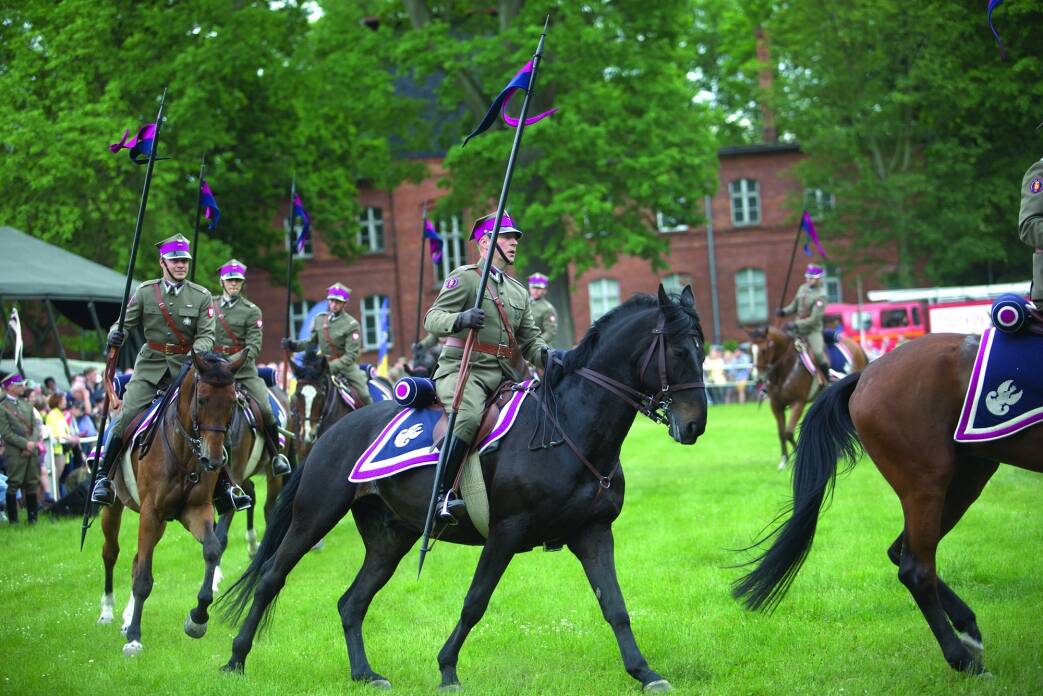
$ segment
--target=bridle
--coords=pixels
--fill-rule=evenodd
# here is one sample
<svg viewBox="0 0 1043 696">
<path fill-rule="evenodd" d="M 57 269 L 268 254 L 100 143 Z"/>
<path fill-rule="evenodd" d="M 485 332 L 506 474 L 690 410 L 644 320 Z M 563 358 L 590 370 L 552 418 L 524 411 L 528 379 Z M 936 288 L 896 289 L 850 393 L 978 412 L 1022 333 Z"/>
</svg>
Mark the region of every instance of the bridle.
<svg viewBox="0 0 1043 696">
<path fill-rule="evenodd" d="M 227 433 L 227 431 L 235 412 L 233 407 L 228 424 L 223 425 L 200 424 L 198 415 L 198 400 L 197 396 L 200 379 L 198 368 L 194 374 L 191 396 L 191 432 L 187 431 L 181 420 L 179 409 L 173 407 L 171 415 L 177 434 L 187 441 L 191 451 L 197 461 L 201 461 L 203 457 L 203 442 L 202 433 L 209 432 Z M 168 438 L 166 423 L 166 418 L 161 425 L 164 445 L 170 457 L 174 459 L 173 451 Z M 198 481 L 198 473 L 194 471 L 190 478 L 194 477 L 193 482 Z M 224 450 L 226 463 L 228 460 L 227 446 Z"/>
<path fill-rule="evenodd" d="M 764 383 L 770 383 L 772 375 L 786 356 L 787 350 L 777 350 L 776 342 L 772 337 L 768 328 L 764 336 L 766 344 L 763 350 L 758 345 L 758 354 L 762 351 L 766 353 L 766 364 L 763 370 L 764 375 L 763 380 Z M 762 368 L 757 366 L 758 372 Z"/>
</svg>

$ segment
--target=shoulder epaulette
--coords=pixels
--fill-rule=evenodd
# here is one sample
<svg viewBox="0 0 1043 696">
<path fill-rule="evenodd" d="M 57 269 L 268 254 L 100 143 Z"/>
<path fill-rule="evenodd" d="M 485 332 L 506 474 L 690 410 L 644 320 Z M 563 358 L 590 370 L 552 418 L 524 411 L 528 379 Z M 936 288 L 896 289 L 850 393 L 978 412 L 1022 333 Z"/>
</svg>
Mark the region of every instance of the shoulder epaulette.
<svg viewBox="0 0 1043 696">
<path fill-rule="evenodd" d="M 161 279 L 155 278 L 156 279 L 151 279 L 143 281 L 139 284 L 138 288 L 150 286 L 160 282 Z"/>
<path fill-rule="evenodd" d="M 188 287 L 208 296 L 213 297 L 212 292 L 207 288 L 199 284 L 195 283 L 191 281 L 185 281 Z"/>
<path fill-rule="evenodd" d="M 508 274 L 504 273 L 504 277 L 515 284 L 523 289 L 526 289 L 526 286 L 524 285 L 518 280 Z"/>
</svg>

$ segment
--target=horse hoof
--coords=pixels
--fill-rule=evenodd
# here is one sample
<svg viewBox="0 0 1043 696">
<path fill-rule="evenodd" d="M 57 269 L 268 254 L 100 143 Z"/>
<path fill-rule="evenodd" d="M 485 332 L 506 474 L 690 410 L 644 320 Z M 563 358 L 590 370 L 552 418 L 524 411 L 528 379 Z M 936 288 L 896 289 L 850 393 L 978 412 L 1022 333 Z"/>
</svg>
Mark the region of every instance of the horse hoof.
<svg viewBox="0 0 1043 696">
<path fill-rule="evenodd" d="M 143 650 L 143 644 L 136 640 L 135 641 L 131 641 L 125 644 L 122 649 L 123 655 L 127 657 L 132 657 L 140 654 Z"/>
<path fill-rule="evenodd" d="M 112 594 L 103 594 L 101 601 L 101 611 L 97 623 L 105 625 L 109 624 L 113 621 L 115 604 L 114 599 Z"/>
<path fill-rule="evenodd" d="M 103 611 L 97 620 L 97 624 L 102 625 L 107 625 L 112 623 L 114 617 L 111 611 L 107 612 Z"/>
<path fill-rule="evenodd" d="M 968 634 L 958 632 L 957 634 L 961 642 L 976 660 L 980 661 L 983 656 L 984 646 L 983 648 L 983 643 L 977 640 Z"/>
<path fill-rule="evenodd" d="M 184 625 L 184 632 L 190 637 L 196 639 L 202 638 L 206 634 L 207 628 L 207 623 L 203 623 L 201 624 L 194 622 L 190 614 L 186 619 Z"/>
<path fill-rule="evenodd" d="M 389 680 L 382 678 L 368 681 L 367 685 L 372 688 L 382 690 L 389 690 L 392 688 Z"/>
<path fill-rule="evenodd" d="M 244 663 L 231 660 L 220 668 L 219 671 L 227 673 L 240 674 L 244 674 Z"/>
<path fill-rule="evenodd" d="M 672 685 L 665 679 L 659 679 L 644 685 L 642 689 L 644 693 L 667 693 L 672 691 Z"/>
<path fill-rule="evenodd" d="M 786 466 L 787 462 L 787 458 L 784 456 L 782 457 L 781 457 L 778 465 L 778 469 L 780 470 L 784 470 Z"/>
<path fill-rule="evenodd" d="M 438 688 L 438 693 L 456 693 L 462 691 L 462 685 L 458 683 L 454 684 L 442 685 Z"/>
</svg>

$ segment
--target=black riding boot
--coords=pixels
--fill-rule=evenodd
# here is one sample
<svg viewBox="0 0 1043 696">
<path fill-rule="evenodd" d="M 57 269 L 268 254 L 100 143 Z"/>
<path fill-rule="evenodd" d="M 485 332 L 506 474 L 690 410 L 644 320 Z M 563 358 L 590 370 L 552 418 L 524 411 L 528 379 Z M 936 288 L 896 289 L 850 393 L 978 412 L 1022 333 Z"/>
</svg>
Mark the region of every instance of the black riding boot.
<svg viewBox="0 0 1043 696">
<path fill-rule="evenodd" d="M 9 488 L 6 497 L 6 512 L 8 520 L 10 524 L 16 524 L 18 521 L 18 508 L 16 492 Z"/>
<path fill-rule="evenodd" d="M 220 516 L 228 512 L 244 510 L 252 506 L 253 501 L 240 487 L 232 482 L 225 469 L 221 468 L 213 497 L 213 502 Z"/>
<path fill-rule="evenodd" d="M 118 436 L 113 436 L 110 440 L 101 463 L 99 475 L 91 494 L 91 501 L 99 505 L 110 506 L 115 503 L 116 495 L 110 477 L 113 473 L 120 448 L 120 444 L 117 440 Z"/>
<path fill-rule="evenodd" d="M 456 495 L 451 489 L 462 464 L 470 448 L 470 443 L 454 437 L 450 450 L 447 452 L 445 466 L 440 484 L 440 492 L 436 507 L 438 518 L 447 524 L 456 525 L 466 512 L 465 504 L 461 496 Z"/>
<path fill-rule="evenodd" d="M 30 526 L 36 524 L 38 516 L 38 501 L 36 493 L 25 493 L 24 497 L 26 505 L 27 518 L 27 522 Z"/>
<path fill-rule="evenodd" d="M 266 449 L 267 447 L 271 454 L 271 463 L 273 475 L 279 477 L 289 475 L 292 471 L 289 461 L 285 455 L 278 448 L 279 437 L 278 426 L 274 423 L 265 424 Z"/>
</svg>

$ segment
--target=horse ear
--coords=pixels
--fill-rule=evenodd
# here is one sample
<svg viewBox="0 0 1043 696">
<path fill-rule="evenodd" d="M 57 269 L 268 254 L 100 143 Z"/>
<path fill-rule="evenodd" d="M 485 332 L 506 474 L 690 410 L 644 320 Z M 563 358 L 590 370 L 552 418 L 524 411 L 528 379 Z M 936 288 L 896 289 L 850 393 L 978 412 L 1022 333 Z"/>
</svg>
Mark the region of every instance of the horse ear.
<svg viewBox="0 0 1043 696">
<path fill-rule="evenodd" d="M 695 305 L 694 294 L 690 285 L 686 285 L 682 291 L 680 299 L 682 306 L 690 307 L 694 308 Z"/>
<path fill-rule="evenodd" d="M 193 349 L 191 353 L 193 363 L 197 372 L 203 372 L 207 369 L 207 365 L 203 360 L 197 352 Z"/>
<path fill-rule="evenodd" d="M 660 282 L 658 289 L 658 302 L 661 307 L 665 307 L 671 305 L 672 303 L 665 290 L 664 286 Z"/>
<path fill-rule="evenodd" d="M 245 364 L 248 356 L 247 352 L 245 350 L 240 352 L 240 357 L 228 366 L 228 368 L 233 375 L 237 373 L 241 367 Z"/>
</svg>

